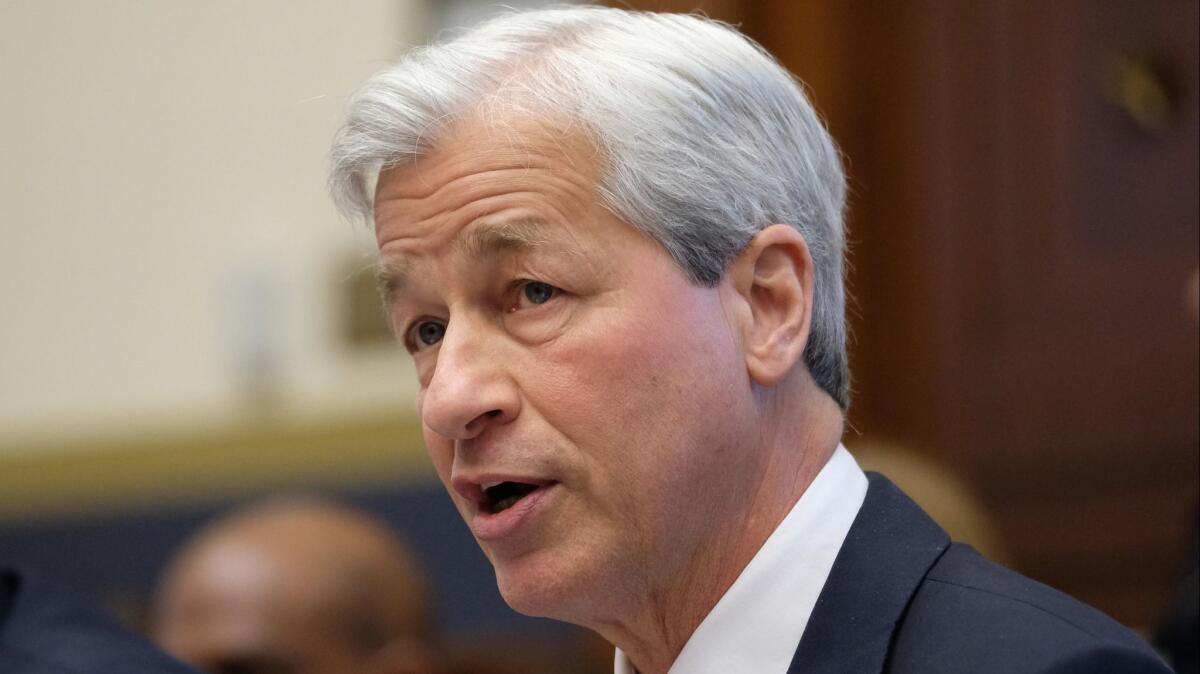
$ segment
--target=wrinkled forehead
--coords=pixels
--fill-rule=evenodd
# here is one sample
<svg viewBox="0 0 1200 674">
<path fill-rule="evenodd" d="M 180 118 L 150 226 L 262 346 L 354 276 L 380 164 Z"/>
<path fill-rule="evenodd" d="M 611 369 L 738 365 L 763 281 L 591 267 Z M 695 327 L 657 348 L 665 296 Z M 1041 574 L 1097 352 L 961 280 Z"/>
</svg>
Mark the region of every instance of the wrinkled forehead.
<svg viewBox="0 0 1200 674">
<path fill-rule="evenodd" d="M 599 180 L 605 162 L 593 136 L 582 123 L 565 115 L 532 113 L 521 107 L 492 107 L 474 109 L 471 113 L 430 129 L 411 160 L 383 166 L 377 175 L 375 189 L 376 223 L 379 218 L 378 208 L 381 202 L 391 198 L 418 198 L 427 196 L 463 172 L 525 166 L 532 169 L 547 164 L 559 164 L 594 180 Z"/>
<path fill-rule="evenodd" d="M 433 251 L 450 251 L 456 242 L 478 250 L 484 243 L 535 242 L 546 235 L 535 231 L 539 225 L 551 229 L 593 218 L 599 202 L 600 156 L 585 134 L 542 119 L 511 117 L 478 117 L 458 123 L 446 130 L 422 158 L 384 169 L 380 172 L 375 191 L 374 212 L 375 231 L 381 252 L 404 251 L 427 254 Z M 477 231 L 478 227 L 497 235 L 492 242 Z"/>
</svg>

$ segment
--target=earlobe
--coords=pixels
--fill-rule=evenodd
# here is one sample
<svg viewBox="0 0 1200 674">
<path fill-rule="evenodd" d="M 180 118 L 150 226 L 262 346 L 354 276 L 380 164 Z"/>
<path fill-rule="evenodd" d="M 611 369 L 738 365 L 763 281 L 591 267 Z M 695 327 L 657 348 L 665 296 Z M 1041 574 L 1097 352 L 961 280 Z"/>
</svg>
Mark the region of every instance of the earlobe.
<svg viewBox="0 0 1200 674">
<path fill-rule="evenodd" d="M 735 261 L 731 270 L 734 286 L 749 309 L 743 328 L 743 342 L 748 373 L 755 382 L 764 386 L 773 386 L 779 383 L 801 359 L 808 338 L 812 310 L 813 264 L 807 244 L 803 236 L 790 225 L 775 224 L 760 231 Z"/>
</svg>

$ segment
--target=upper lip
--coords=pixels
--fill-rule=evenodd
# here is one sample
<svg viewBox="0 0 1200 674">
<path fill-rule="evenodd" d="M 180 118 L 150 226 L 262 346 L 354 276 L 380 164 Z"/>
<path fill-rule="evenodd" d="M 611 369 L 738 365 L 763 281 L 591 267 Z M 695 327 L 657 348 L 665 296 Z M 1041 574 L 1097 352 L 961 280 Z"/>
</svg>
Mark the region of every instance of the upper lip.
<svg viewBox="0 0 1200 674">
<path fill-rule="evenodd" d="M 482 505 L 485 497 L 484 490 L 485 485 L 492 485 L 504 482 L 513 482 L 536 485 L 542 487 L 553 484 L 555 480 L 534 477 L 526 475 L 502 473 L 483 473 L 467 476 L 454 476 L 451 481 L 454 490 L 463 497 L 478 507 Z"/>
</svg>

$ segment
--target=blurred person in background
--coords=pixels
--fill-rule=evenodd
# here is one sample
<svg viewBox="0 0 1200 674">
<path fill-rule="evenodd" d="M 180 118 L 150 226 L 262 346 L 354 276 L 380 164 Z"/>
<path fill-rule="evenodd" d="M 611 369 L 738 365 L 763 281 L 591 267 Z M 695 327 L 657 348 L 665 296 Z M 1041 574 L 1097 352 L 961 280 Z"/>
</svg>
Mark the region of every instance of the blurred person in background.
<svg viewBox="0 0 1200 674">
<path fill-rule="evenodd" d="M 576 7 L 510 15 L 483 24 L 452 41 L 417 51 L 365 84 L 332 151 L 334 195 L 348 213 L 373 218 L 381 259 L 381 285 L 394 329 L 415 360 L 424 438 L 435 469 L 495 570 L 501 594 L 518 611 L 588 626 L 616 645 L 616 673 L 841 672 L 1166 672 L 1163 663 L 1129 630 L 1064 595 L 993 564 L 950 537 L 883 476 L 866 476 L 840 442 L 849 398 L 842 282 L 845 182 L 838 152 L 797 82 L 767 54 L 730 27 L 696 17 Z"/>
<path fill-rule="evenodd" d="M 182 548 L 166 571 L 154 601 L 153 635 L 166 651 L 210 674 L 427 674 L 441 671 L 434 642 L 428 586 L 411 554 L 387 525 L 349 507 L 314 499 L 273 499 L 237 511 L 209 525 Z"/>
</svg>

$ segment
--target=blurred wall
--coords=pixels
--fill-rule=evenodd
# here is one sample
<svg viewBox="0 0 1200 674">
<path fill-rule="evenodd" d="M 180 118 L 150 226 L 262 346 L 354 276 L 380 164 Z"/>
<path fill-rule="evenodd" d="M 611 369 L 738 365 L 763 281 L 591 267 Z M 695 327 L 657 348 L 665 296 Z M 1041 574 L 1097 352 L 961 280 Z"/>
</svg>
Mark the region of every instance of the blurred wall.
<svg viewBox="0 0 1200 674">
<path fill-rule="evenodd" d="M 287 415 L 309 416 L 370 405 L 400 410 L 410 404 L 412 380 L 403 352 L 389 345 L 352 350 L 340 341 L 341 284 L 356 264 L 368 265 L 372 239 L 366 227 L 339 219 L 324 189 L 328 147 L 348 95 L 365 77 L 428 36 L 429 9 L 423 0 L 188 2 L 17 0 L 0 3 L 0 306 L 0 454 L 27 450 L 27 436 L 94 433 L 101 428 L 223 421 L 242 414 L 250 403 Z"/>
</svg>

